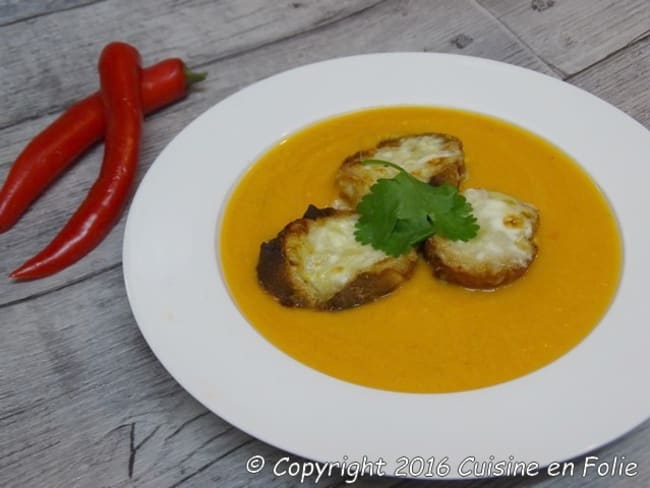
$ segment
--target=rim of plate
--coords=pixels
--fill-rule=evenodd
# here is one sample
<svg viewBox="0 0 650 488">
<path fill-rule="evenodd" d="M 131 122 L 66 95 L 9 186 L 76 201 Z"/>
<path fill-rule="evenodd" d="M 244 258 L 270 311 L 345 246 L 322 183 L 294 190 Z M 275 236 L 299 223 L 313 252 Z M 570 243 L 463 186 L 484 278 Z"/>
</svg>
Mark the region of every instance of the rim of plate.
<svg viewBox="0 0 650 488">
<path fill-rule="evenodd" d="M 623 112 L 581 89 L 535 71 L 485 59 L 437 53 L 381 53 L 333 59 L 292 69 L 258 82 L 221 101 L 186 126 L 158 156 L 141 183 L 131 205 L 126 226 L 123 251 L 123 268 L 128 298 L 137 323 L 147 343 L 165 368 L 188 392 L 211 411 L 255 437 L 294 454 L 322 462 L 375 460 L 382 458 L 387 464 L 383 472 L 392 476 L 401 456 L 445 459 L 451 472 L 433 477 L 450 479 L 481 477 L 474 474 L 464 476 L 473 456 L 477 463 L 489 459 L 537 464 L 541 467 L 579 456 L 621 436 L 647 419 L 650 408 L 650 390 L 644 386 L 649 365 L 650 328 L 644 327 L 650 315 L 643 287 L 650 273 L 649 232 L 637 219 L 641 210 L 650 208 L 650 194 L 643 185 L 650 180 L 650 165 L 644 157 L 650 145 L 650 132 Z M 232 188 L 248 167 L 269 147 L 294 131 L 328 117 L 365 108 L 395 105 L 427 105 L 448 106 L 492 115 L 521 126 L 553 142 L 582 165 L 602 189 L 617 215 L 623 240 L 624 260 L 620 286 L 609 311 L 589 336 L 567 354 L 539 370 L 506 383 L 465 392 L 440 394 L 398 393 L 367 388 L 332 378 L 297 362 L 271 345 L 244 319 L 230 297 L 221 275 L 217 239 L 222 211 Z"/>
</svg>

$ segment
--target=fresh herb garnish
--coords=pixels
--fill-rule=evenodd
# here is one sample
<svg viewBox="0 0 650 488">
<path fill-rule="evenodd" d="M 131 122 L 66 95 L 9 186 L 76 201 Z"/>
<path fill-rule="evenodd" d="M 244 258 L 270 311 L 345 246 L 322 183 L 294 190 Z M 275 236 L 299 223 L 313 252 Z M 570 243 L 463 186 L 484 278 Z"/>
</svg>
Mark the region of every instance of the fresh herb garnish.
<svg viewBox="0 0 650 488">
<path fill-rule="evenodd" d="M 389 179 L 379 179 L 359 203 L 356 209 L 360 216 L 356 224 L 355 237 L 359 243 L 367 244 L 392 256 L 397 257 L 410 251 L 413 246 L 435 234 L 454 240 L 466 241 L 476 236 L 479 227 L 472 213 L 472 207 L 456 188 L 448 184 L 433 186 L 415 178 L 399 166 L 386 161 L 369 159 L 361 163 L 390 166 L 398 170 L 398 175 Z"/>
</svg>

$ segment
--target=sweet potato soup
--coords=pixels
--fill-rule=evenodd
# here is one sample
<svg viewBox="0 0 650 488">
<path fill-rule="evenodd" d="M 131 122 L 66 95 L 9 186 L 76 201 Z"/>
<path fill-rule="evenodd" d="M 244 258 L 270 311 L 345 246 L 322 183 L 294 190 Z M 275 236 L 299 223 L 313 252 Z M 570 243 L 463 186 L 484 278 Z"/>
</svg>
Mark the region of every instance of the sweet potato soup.
<svg viewBox="0 0 650 488">
<path fill-rule="evenodd" d="M 470 390 L 511 380 L 543 367 L 572 349 L 594 328 L 612 301 L 619 279 L 622 251 L 616 221 L 605 199 L 590 177 L 567 155 L 538 136 L 504 121 L 473 113 L 437 107 L 391 107 L 361 111 L 322 121 L 288 137 L 261 157 L 242 178 L 231 197 L 223 218 L 220 243 L 222 268 L 231 295 L 245 317 L 272 344 L 300 362 L 326 374 L 353 383 L 386 390 L 428 393 Z M 541 222 L 537 234 L 538 256 L 524 277 L 494 292 L 472 291 L 436 280 L 426 262 L 420 261 L 412 279 L 389 296 L 357 308 L 336 312 L 284 308 L 257 283 L 256 268 L 261 242 L 273 238 L 289 222 L 301 216 L 309 203 L 324 208 L 337 197 L 334 181 L 335 172 L 345 157 L 388 138 L 426 132 L 440 132 L 455 135 L 463 141 L 468 175 L 461 188 L 481 187 L 510 194 L 539 208 Z"/>
</svg>

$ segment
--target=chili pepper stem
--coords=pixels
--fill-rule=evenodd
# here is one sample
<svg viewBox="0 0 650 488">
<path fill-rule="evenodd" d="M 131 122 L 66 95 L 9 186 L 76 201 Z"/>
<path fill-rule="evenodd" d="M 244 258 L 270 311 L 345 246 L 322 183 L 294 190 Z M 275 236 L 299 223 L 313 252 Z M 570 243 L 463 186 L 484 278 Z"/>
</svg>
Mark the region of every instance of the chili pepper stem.
<svg viewBox="0 0 650 488">
<path fill-rule="evenodd" d="M 188 85 L 191 85 L 195 83 L 203 81 L 207 76 L 207 72 L 196 72 L 192 71 L 186 67 L 183 69 L 184 75 Z"/>
</svg>

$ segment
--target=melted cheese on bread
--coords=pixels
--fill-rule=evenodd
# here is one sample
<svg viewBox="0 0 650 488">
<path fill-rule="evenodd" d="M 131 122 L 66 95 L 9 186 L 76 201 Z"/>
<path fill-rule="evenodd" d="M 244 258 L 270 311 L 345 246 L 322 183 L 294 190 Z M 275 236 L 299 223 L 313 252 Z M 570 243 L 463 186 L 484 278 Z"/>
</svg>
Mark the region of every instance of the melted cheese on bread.
<svg viewBox="0 0 650 488">
<path fill-rule="evenodd" d="M 448 136 L 437 134 L 427 134 L 416 136 L 401 138 L 399 144 L 386 144 L 378 147 L 374 153 L 372 158 L 388 161 L 398 165 L 417 178 L 423 181 L 429 181 L 446 164 L 449 159 L 462 157 L 462 150 L 459 144 Z M 387 169 L 390 178 L 398 172 L 393 169 L 379 166 L 370 169 Z"/>
<path fill-rule="evenodd" d="M 257 269 L 259 283 L 285 306 L 338 310 L 357 306 L 377 299 L 395 289 L 410 277 L 417 259 L 415 251 L 399 257 L 391 257 L 380 251 L 356 241 L 354 234 L 358 215 L 350 210 L 320 209 L 310 206 L 304 217 L 290 223 L 273 239 L 262 244 Z"/>
<path fill-rule="evenodd" d="M 296 236 L 289 241 L 288 245 L 295 260 L 295 271 L 305 284 L 313 288 L 314 294 L 324 299 L 329 298 L 342 289 L 358 275 L 369 269 L 387 258 L 386 254 L 367 245 L 359 243 L 354 237 L 355 227 L 358 216 L 354 215 L 342 216 L 316 220 L 310 224 L 308 232 L 303 236 Z"/>
<path fill-rule="evenodd" d="M 465 175 L 464 160 L 461 141 L 454 137 L 444 134 L 421 134 L 382 141 L 373 149 L 359 152 L 347 158 L 337 172 L 336 181 L 343 202 L 352 207 L 356 205 L 378 179 L 394 177 L 397 173 L 396 169 L 387 166 L 375 165 L 365 165 L 361 163 L 364 159 L 376 159 L 390 162 L 400 166 L 415 177 L 422 181 L 434 184 L 448 183 L 457 186 Z"/>
<path fill-rule="evenodd" d="M 472 206 L 474 215 L 480 228 L 476 237 L 468 241 L 454 241 L 438 236 L 428 239 L 425 245 L 425 255 L 433 265 L 437 275 L 451 282 L 474 288 L 492 288 L 510 282 L 523 274 L 532 262 L 537 252 L 534 235 L 538 225 L 539 217 L 537 209 L 533 206 L 508 195 L 483 189 L 468 189 L 462 193 Z"/>
</svg>

